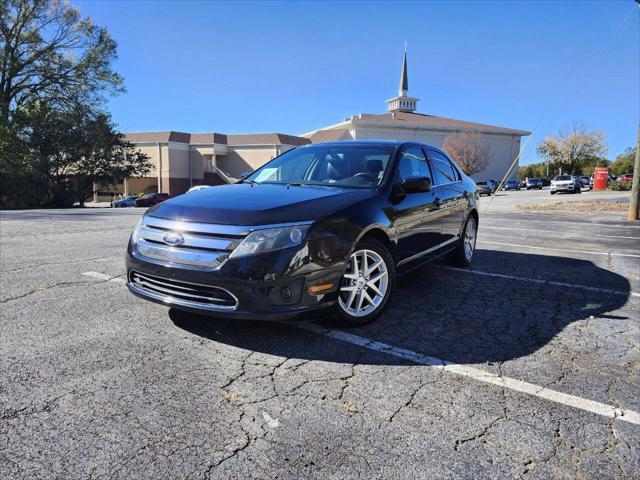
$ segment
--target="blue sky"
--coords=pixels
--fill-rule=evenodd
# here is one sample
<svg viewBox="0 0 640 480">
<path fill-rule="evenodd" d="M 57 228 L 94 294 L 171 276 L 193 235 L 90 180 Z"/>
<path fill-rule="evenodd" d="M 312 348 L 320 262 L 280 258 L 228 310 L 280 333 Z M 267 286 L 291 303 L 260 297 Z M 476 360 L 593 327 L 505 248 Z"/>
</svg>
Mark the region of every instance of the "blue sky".
<svg viewBox="0 0 640 480">
<path fill-rule="evenodd" d="M 171 130 L 194 132 L 216 131 L 225 133 L 278 132 L 299 134 L 338 122 L 356 113 L 382 113 L 387 109 L 384 100 L 396 95 L 404 41 L 408 44 L 410 94 L 421 98 L 418 112 L 527 130 L 536 132 L 520 162 L 536 161 L 535 146 L 543 137 L 575 122 L 604 132 L 612 158 L 637 141 L 640 97 L 639 6 L 631 0 L 498 2 L 231 2 L 183 1 L 177 2 L 73 1 L 82 14 L 107 27 L 118 43 L 119 57 L 115 67 L 125 78 L 127 93 L 109 100 L 109 108 L 122 131 Z"/>
</svg>

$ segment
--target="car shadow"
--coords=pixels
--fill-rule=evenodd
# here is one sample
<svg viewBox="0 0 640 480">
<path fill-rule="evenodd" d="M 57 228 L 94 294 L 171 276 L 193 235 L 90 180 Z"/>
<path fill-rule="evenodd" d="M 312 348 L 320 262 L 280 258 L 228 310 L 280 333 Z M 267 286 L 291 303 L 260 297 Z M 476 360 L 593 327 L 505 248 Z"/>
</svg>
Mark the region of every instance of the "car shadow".
<svg viewBox="0 0 640 480">
<path fill-rule="evenodd" d="M 474 270 L 490 271 L 514 277 L 553 280 L 611 290 L 617 293 L 546 284 L 478 274 L 452 269 L 443 263 L 422 267 L 399 279 L 395 293 L 384 313 L 370 325 L 348 329 L 348 333 L 426 355 L 458 363 L 476 364 L 508 361 L 532 354 L 546 345 L 571 323 L 592 318 L 601 318 L 608 322 L 626 320 L 625 316 L 611 313 L 624 306 L 630 294 L 630 285 L 626 278 L 585 260 L 569 258 L 478 249 L 474 261 Z M 278 323 L 214 318 L 170 309 L 169 316 L 176 326 L 203 338 L 248 350 L 290 358 L 345 363 L 397 365 L 410 365 L 411 361 L 376 352 L 367 352 L 362 348 L 298 328 L 290 323 Z M 329 319 L 313 322 L 329 329 L 339 328 Z"/>
</svg>

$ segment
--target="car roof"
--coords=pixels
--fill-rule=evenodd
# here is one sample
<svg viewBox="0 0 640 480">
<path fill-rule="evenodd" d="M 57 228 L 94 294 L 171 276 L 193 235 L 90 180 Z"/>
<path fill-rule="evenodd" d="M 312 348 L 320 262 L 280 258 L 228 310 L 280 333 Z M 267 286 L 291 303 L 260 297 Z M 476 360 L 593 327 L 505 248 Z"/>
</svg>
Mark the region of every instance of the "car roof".
<svg viewBox="0 0 640 480">
<path fill-rule="evenodd" d="M 380 140 L 355 140 L 351 141 L 347 140 L 348 141 L 326 142 L 322 142 L 304 145 L 296 148 L 311 148 L 317 146 L 342 146 L 346 145 L 361 146 L 368 146 L 385 145 L 392 146 L 415 145 L 431 148 L 438 151 L 442 150 L 435 146 L 421 142 L 413 141 Z"/>
</svg>

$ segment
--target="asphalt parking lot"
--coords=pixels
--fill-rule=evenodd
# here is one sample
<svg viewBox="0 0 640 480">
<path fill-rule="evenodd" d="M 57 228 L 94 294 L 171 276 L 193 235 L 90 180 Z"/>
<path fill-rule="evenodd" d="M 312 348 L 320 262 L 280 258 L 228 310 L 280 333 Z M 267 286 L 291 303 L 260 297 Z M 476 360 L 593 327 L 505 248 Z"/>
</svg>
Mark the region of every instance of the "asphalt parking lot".
<svg viewBox="0 0 640 480">
<path fill-rule="evenodd" d="M 403 277 L 386 313 L 373 325 L 342 331 L 329 322 L 286 324 L 221 320 L 181 314 L 131 296 L 124 285 L 123 250 L 141 211 L 100 209 L 3 212 L 0 222 L 1 288 L 0 299 L 0 478 L 239 478 L 501 478 L 593 478 L 637 478 L 640 464 L 640 224 L 623 221 L 623 214 L 521 214 L 503 205 L 518 195 L 527 200 L 540 192 L 510 192 L 482 212 L 476 256 L 471 270 L 459 270 L 440 262 Z"/>
</svg>

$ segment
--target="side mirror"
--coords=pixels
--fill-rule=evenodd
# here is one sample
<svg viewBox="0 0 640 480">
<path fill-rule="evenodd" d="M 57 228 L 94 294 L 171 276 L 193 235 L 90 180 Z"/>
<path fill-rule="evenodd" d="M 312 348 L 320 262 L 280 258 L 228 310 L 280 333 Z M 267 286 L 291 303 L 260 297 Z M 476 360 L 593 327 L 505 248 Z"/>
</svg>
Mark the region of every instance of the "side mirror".
<svg viewBox="0 0 640 480">
<path fill-rule="evenodd" d="M 428 177 L 410 177 L 401 182 L 398 186 L 399 188 L 399 193 L 409 194 L 414 193 L 429 192 L 432 187 L 432 180 Z"/>
</svg>

